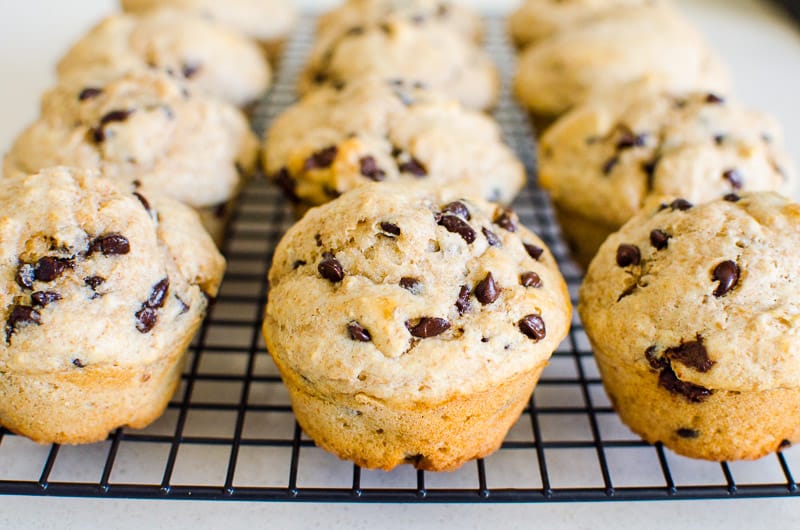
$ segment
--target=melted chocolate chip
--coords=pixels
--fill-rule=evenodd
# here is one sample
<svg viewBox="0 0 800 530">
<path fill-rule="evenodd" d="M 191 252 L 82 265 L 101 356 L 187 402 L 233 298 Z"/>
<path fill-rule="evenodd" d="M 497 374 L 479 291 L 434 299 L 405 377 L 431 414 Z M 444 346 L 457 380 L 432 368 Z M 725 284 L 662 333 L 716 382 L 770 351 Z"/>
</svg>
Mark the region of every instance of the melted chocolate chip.
<svg viewBox="0 0 800 530">
<path fill-rule="evenodd" d="M 529 338 L 537 342 L 545 338 L 546 334 L 546 330 L 544 321 L 540 315 L 535 314 L 531 314 L 522 318 L 518 323 L 519 328 L 522 333 Z"/>
<path fill-rule="evenodd" d="M 682 438 L 694 439 L 699 438 L 700 432 L 696 430 L 688 428 L 680 428 L 675 431 L 678 436 Z"/>
<path fill-rule="evenodd" d="M 660 370 L 669 367 L 669 362 L 666 358 L 657 356 L 656 353 L 657 349 L 656 346 L 649 346 L 645 352 L 645 357 L 648 362 L 652 368 L 656 370 Z"/>
<path fill-rule="evenodd" d="M 401 229 L 396 225 L 392 223 L 388 222 L 381 222 L 379 226 L 383 232 L 392 236 L 399 236 L 401 233 Z"/>
<path fill-rule="evenodd" d="M 614 168 L 619 162 L 619 157 L 615 155 L 607 160 L 603 165 L 602 170 L 604 175 L 610 175 Z"/>
<path fill-rule="evenodd" d="M 184 63 L 182 67 L 181 72 L 184 78 L 189 79 L 193 78 L 200 70 L 201 66 L 200 64 Z"/>
<path fill-rule="evenodd" d="M 351 339 L 355 341 L 362 342 L 371 342 L 371 337 L 370 332 L 356 322 L 352 322 L 347 325 L 348 334 Z"/>
<path fill-rule="evenodd" d="M 271 178 L 283 192 L 287 198 L 288 198 L 293 202 L 299 202 L 299 198 L 297 195 L 295 190 L 296 186 L 296 182 L 291 176 L 287 168 L 283 167 L 277 173 L 273 174 Z"/>
<path fill-rule="evenodd" d="M 696 340 L 688 342 L 681 342 L 680 346 L 667 348 L 663 355 L 672 362 L 677 362 L 695 369 L 700 372 L 706 372 L 711 369 L 715 362 L 708 358 L 707 351 L 703 343 L 703 336 L 697 335 Z"/>
<path fill-rule="evenodd" d="M 659 385 L 671 392 L 682 396 L 688 401 L 692 403 L 700 403 L 707 399 L 713 392 L 713 391 L 692 383 L 682 381 L 678 378 L 670 367 L 666 367 L 661 372 L 659 376 Z"/>
<path fill-rule="evenodd" d="M 327 168 L 331 166 L 337 156 L 338 150 L 337 146 L 333 145 L 313 153 L 304 163 L 304 170 L 307 171 Z"/>
<path fill-rule="evenodd" d="M 468 286 L 464 285 L 460 287 L 460 290 L 455 305 L 460 316 L 467 312 L 471 310 L 471 304 L 469 300 L 470 290 Z"/>
<path fill-rule="evenodd" d="M 169 278 L 165 278 L 160 281 L 152 288 L 150 296 L 146 303 L 149 307 L 156 308 L 163 307 L 170 283 Z"/>
<path fill-rule="evenodd" d="M 715 104 L 720 104 L 724 103 L 725 99 L 713 93 L 708 93 L 706 96 L 705 101 L 706 103 Z"/>
<path fill-rule="evenodd" d="M 490 246 L 498 247 L 502 247 L 502 242 L 498 236 L 493 232 L 483 226 L 482 231 L 487 241 Z"/>
<path fill-rule="evenodd" d="M 471 215 L 467 207 L 463 202 L 459 201 L 454 201 L 442 207 L 441 212 L 444 214 L 451 214 L 461 218 L 467 221 L 471 219 Z"/>
<path fill-rule="evenodd" d="M 72 363 L 75 367 L 80 368 L 84 368 L 85 366 L 85 364 L 78 358 L 76 358 L 72 360 Z"/>
<path fill-rule="evenodd" d="M 713 292 L 715 297 L 720 297 L 726 294 L 737 285 L 740 274 L 740 270 L 737 264 L 734 261 L 728 260 L 720 263 L 715 267 L 712 273 L 712 280 L 720 282 Z"/>
<path fill-rule="evenodd" d="M 616 262 L 619 267 L 626 267 L 632 265 L 639 265 L 641 260 L 641 255 L 638 247 L 628 244 L 620 244 L 616 253 Z"/>
<path fill-rule="evenodd" d="M 635 147 L 639 147 L 645 145 L 646 134 L 640 134 L 636 135 L 629 131 L 623 131 L 623 132 L 616 144 L 616 149 L 621 150 Z"/>
<path fill-rule="evenodd" d="M 62 299 L 62 297 L 59 293 L 48 291 L 40 291 L 32 293 L 31 297 L 32 301 L 32 305 L 36 307 L 44 307 L 51 303 Z"/>
<path fill-rule="evenodd" d="M 480 303 L 484 305 L 490 304 L 496 301 L 499 296 L 500 290 L 496 284 L 496 283 L 491 272 L 489 272 L 484 279 L 477 284 L 475 288 L 475 296 Z"/>
<path fill-rule="evenodd" d="M 21 263 L 17 271 L 15 279 L 18 285 L 23 288 L 32 289 L 35 276 L 35 270 L 33 265 L 28 263 Z"/>
<path fill-rule="evenodd" d="M 722 134 L 717 134 L 713 136 L 714 143 L 718 146 L 720 146 L 725 142 L 726 136 Z"/>
<path fill-rule="evenodd" d="M 102 89 L 97 88 L 93 87 L 86 87 L 79 93 L 78 98 L 80 102 L 85 100 L 92 99 L 98 96 L 102 93 Z"/>
<path fill-rule="evenodd" d="M 140 310 L 135 313 L 136 321 L 136 328 L 139 332 L 144 334 L 150 332 L 156 324 L 158 319 L 158 314 L 157 309 L 147 306 L 143 306 Z"/>
<path fill-rule="evenodd" d="M 458 234 L 469 244 L 473 243 L 476 238 L 476 232 L 468 223 L 461 218 L 454 215 L 443 215 L 437 222 L 437 224 L 446 228 L 449 232 Z"/>
<path fill-rule="evenodd" d="M 728 193 L 722 198 L 726 201 L 731 202 L 738 202 L 741 198 L 740 196 L 735 193 Z"/>
<path fill-rule="evenodd" d="M 738 170 L 734 169 L 724 171 L 722 178 L 728 181 L 733 189 L 741 189 L 743 185 L 743 176 Z"/>
<path fill-rule="evenodd" d="M 91 288 L 91 289 L 96 291 L 97 288 L 107 280 L 100 276 L 91 276 L 89 277 L 85 277 L 84 280 L 85 284 Z"/>
<path fill-rule="evenodd" d="M 693 205 L 689 201 L 679 198 L 674 200 L 669 204 L 669 208 L 673 211 L 677 210 L 684 211 L 691 209 Z"/>
<path fill-rule="evenodd" d="M 135 111 L 131 110 L 115 110 L 109 112 L 102 117 L 100 121 L 100 127 L 102 127 L 109 123 L 116 122 L 122 122 L 128 119 L 128 117 Z"/>
<path fill-rule="evenodd" d="M 530 257 L 538 261 L 542 255 L 544 251 L 544 249 L 534 244 L 530 243 L 523 243 L 524 248 Z"/>
<path fill-rule="evenodd" d="M 436 336 L 448 330 L 451 326 L 448 320 L 436 317 L 421 317 L 417 324 L 412 326 L 409 322 L 406 322 L 406 326 L 412 336 L 420 338 L 428 338 Z"/>
<path fill-rule="evenodd" d="M 371 156 L 366 156 L 359 159 L 360 173 L 364 176 L 374 181 L 381 181 L 385 179 L 386 173 L 378 167 L 376 159 Z"/>
<path fill-rule="evenodd" d="M 419 294 L 421 290 L 422 286 L 421 281 L 415 278 L 411 277 L 402 277 L 399 282 L 399 285 L 403 288 L 414 294 Z"/>
<path fill-rule="evenodd" d="M 64 271 L 72 266 L 72 261 L 67 259 L 58 258 L 47 256 L 38 260 L 35 267 L 34 275 L 36 280 L 44 282 L 49 282 L 53 281 L 63 274 Z"/>
<path fill-rule="evenodd" d="M 525 287 L 536 288 L 540 288 L 544 285 L 540 277 L 537 273 L 530 271 L 524 272 L 520 275 L 520 284 Z"/>
<path fill-rule="evenodd" d="M 35 309 L 29 306 L 18 305 L 14 305 L 9 314 L 6 325 L 6 342 L 10 341 L 10 338 L 16 330 L 19 325 L 30 324 L 41 325 L 41 314 Z"/>
<path fill-rule="evenodd" d="M 510 232 L 515 232 L 517 228 L 514 219 L 513 210 L 506 208 L 500 208 L 495 211 L 495 215 L 493 219 L 493 223 Z"/>
<path fill-rule="evenodd" d="M 668 243 L 671 236 L 665 232 L 659 229 L 653 229 L 650 234 L 650 241 L 652 246 L 658 250 L 662 250 L 668 247 Z"/>
<path fill-rule="evenodd" d="M 119 234 L 108 234 L 96 238 L 91 244 L 89 248 L 89 254 L 100 251 L 104 256 L 123 255 L 130 253 L 130 245 L 127 238 Z"/>
<path fill-rule="evenodd" d="M 402 173 L 410 173 L 417 177 L 425 177 L 428 173 L 426 167 L 420 161 L 413 157 L 411 157 L 408 161 L 400 163 L 398 166 L 398 170 Z"/>
<path fill-rule="evenodd" d="M 337 283 L 342 281 L 345 275 L 342 266 L 332 253 L 328 252 L 323 252 L 323 259 L 318 266 L 318 273 L 324 278 L 333 283 Z"/>
</svg>

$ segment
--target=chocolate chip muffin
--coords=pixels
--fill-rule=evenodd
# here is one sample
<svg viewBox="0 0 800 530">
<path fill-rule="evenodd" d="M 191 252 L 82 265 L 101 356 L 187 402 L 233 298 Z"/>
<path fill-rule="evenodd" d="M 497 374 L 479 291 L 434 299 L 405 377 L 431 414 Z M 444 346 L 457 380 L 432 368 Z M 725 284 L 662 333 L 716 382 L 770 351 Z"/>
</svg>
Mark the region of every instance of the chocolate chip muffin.
<svg viewBox="0 0 800 530">
<path fill-rule="evenodd" d="M 4 175 L 9 176 L 34 173 L 43 168 L 60 165 L 99 169 L 104 176 L 113 180 L 125 190 L 163 193 L 195 208 L 202 214 L 205 226 L 218 242 L 222 239 L 227 214 L 224 206 L 234 200 L 246 178 L 254 172 L 257 161 L 258 142 L 241 112 L 227 103 L 189 93 L 180 83 L 160 71 L 143 71 L 126 75 L 108 83 L 84 83 L 75 79 L 64 82 L 43 96 L 41 117 L 17 138 L 4 160 Z"/>
<path fill-rule="evenodd" d="M 593 347 L 607 393 L 624 423 L 650 443 L 661 442 L 681 455 L 712 460 L 754 459 L 800 439 L 800 308 L 800 263 L 794 257 L 800 241 L 800 206 L 772 192 L 736 194 L 697 207 L 680 198 L 643 210 L 604 243 L 590 267 L 580 291 L 580 314 Z"/>
<path fill-rule="evenodd" d="M 107 17 L 76 42 L 60 61 L 57 67 L 59 78 L 75 77 L 95 81 L 99 78 L 108 80 L 128 71 L 152 68 L 161 69 L 176 77 L 184 79 L 195 91 L 221 99 L 238 106 L 243 107 L 256 101 L 269 87 L 271 76 L 269 65 L 258 46 L 254 42 L 222 24 L 201 15 L 172 9 L 163 9 L 138 15 L 128 14 L 117 14 Z"/>
<path fill-rule="evenodd" d="M 5 325 L 0 341 L 0 425 L 42 443 L 88 443 L 104 439 L 111 430 L 125 425 L 140 429 L 156 419 L 163 411 L 179 383 L 184 353 L 206 311 L 207 297 L 215 295 L 226 264 L 192 210 L 168 198 L 121 192 L 109 179 L 101 178 L 97 173 L 60 167 L 47 169 L 35 175 L 5 179 L 0 192 L 0 274 L 0 318 Z"/>
<path fill-rule="evenodd" d="M 624 97 L 604 99 L 577 108 L 557 121 L 541 139 L 538 156 L 540 185 L 550 191 L 562 229 L 577 261 L 586 267 L 605 238 L 618 229 L 641 208 L 648 197 L 667 194 L 683 197 L 694 203 L 705 202 L 739 190 L 771 190 L 791 194 L 797 186 L 797 172 L 782 146 L 782 130 L 772 117 L 744 107 L 732 99 L 713 93 L 672 93 L 636 89 L 625 93 Z"/>
<path fill-rule="evenodd" d="M 303 95 L 323 85 L 338 86 L 359 77 L 374 75 L 386 79 L 420 83 L 431 88 L 438 89 L 459 100 L 470 109 L 486 109 L 494 105 L 499 95 L 500 84 L 498 74 L 487 54 L 457 32 L 441 23 L 427 19 L 421 24 L 399 17 L 390 17 L 383 21 L 367 23 L 351 28 L 343 34 L 322 33 L 313 46 L 309 60 L 301 76 L 299 88 Z"/>
<path fill-rule="evenodd" d="M 297 14 L 293 4 L 290 0 L 226 0 L 222 2 L 215 0 L 120 0 L 121 7 L 127 12 L 140 14 L 168 7 L 197 13 L 212 18 L 257 41 L 272 60 L 276 59 L 285 41 L 296 22 Z"/>
<path fill-rule="evenodd" d="M 338 88 L 324 87 L 310 94 L 275 120 L 264 144 L 263 161 L 265 173 L 281 186 L 290 198 L 303 205 L 323 204 L 345 192 L 374 181 L 409 181 L 423 180 L 449 187 L 462 194 L 470 194 L 509 204 L 525 183 L 525 169 L 503 141 L 499 127 L 491 118 L 477 111 L 471 111 L 440 93 L 398 81 L 387 81 L 373 76 L 352 81 Z"/>
<path fill-rule="evenodd" d="M 727 70 L 699 33 L 685 19 L 666 4 L 656 3 L 633 7 L 618 7 L 593 21 L 564 31 L 528 49 L 520 55 L 514 87 L 518 98 L 531 113 L 539 133 L 559 115 L 597 95 L 619 98 L 619 87 L 630 82 L 646 79 L 654 85 L 667 90 L 686 91 L 700 90 L 726 92 L 730 84 Z"/>
<path fill-rule="evenodd" d="M 425 25 L 431 22 L 442 24 L 454 30 L 467 39 L 480 43 L 483 33 L 483 23 L 478 13 L 461 4 L 451 1 L 429 0 L 348 0 L 335 9 L 320 16 L 317 27 L 319 33 L 340 35 L 354 28 L 370 23 L 380 22 L 393 17 L 405 19 L 419 25 Z"/>
<path fill-rule="evenodd" d="M 654 2 L 651 0 L 572 0 L 568 1 L 558 0 L 525 0 L 508 18 L 509 33 L 515 45 L 520 49 L 537 44 L 547 38 L 563 31 L 595 20 L 616 8 L 625 8 Z"/>
<path fill-rule="evenodd" d="M 397 182 L 366 185 L 312 210 L 284 236 L 277 248 L 269 277 L 271 286 L 264 324 L 265 340 L 291 396 L 293 408 L 301 427 L 322 447 L 362 466 L 389 470 L 404 462 L 426 470 L 449 470 L 495 451 L 525 406 L 545 364 L 568 330 L 572 310 L 566 287 L 553 258 L 540 239 L 520 224 L 512 211 L 477 199 L 466 199 L 434 187 Z"/>
</svg>

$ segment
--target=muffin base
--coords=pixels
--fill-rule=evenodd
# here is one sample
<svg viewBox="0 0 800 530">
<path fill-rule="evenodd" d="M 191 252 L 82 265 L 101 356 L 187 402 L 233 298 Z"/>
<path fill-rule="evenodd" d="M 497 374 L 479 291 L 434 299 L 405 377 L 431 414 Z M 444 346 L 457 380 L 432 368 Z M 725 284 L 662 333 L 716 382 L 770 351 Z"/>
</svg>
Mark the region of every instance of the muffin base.
<svg viewBox="0 0 800 530">
<path fill-rule="evenodd" d="M 785 447 L 789 443 L 800 441 L 800 389 L 781 389 L 739 392 L 716 390 L 701 403 L 693 403 L 681 396 L 672 393 L 658 384 L 658 372 L 634 367 L 622 367 L 611 365 L 598 356 L 597 360 L 604 386 L 614 407 L 626 425 L 649 443 L 661 442 L 676 453 L 693 458 L 717 461 L 755 459 Z"/>
<path fill-rule="evenodd" d="M 301 427 L 321 448 L 366 468 L 390 470 L 401 464 L 410 464 L 419 469 L 434 471 L 455 470 L 469 460 L 483 457 L 499 449 L 508 431 L 518 419 L 526 405 L 546 363 L 490 389 L 470 395 L 456 395 L 443 403 L 393 402 L 377 399 L 361 394 L 320 395 L 313 386 L 299 376 L 278 365 L 285 384 L 288 388 L 294 412 Z"/>
<path fill-rule="evenodd" d="M 554 203 L 556 217 L 565 240 L 570 249 L 573 260 L 586 271 L 590 263 L 607 237 L 620 227 L 613 227 L 595 219 L 591 219 L 583 215 L 562 207 Z"/>
</svg>

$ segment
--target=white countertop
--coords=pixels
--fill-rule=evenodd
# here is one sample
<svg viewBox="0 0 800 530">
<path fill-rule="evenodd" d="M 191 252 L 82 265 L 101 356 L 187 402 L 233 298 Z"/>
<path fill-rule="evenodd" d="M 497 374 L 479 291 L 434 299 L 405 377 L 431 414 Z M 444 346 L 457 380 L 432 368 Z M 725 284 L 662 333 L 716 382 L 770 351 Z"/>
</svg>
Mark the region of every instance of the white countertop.
<svg viewBox="0 0 800 530">
<path fill-rule="evenodd" d="M 168 501 L 136 501 L 0 496 L 0 528 L 165 528 L 223 528 L 251 526 L 285 528 L 426 528 L 430 527 L 481 528 L 496 526 L 507 528 L 554 527 L 585 528 L 718 528 L 791 527 L 791 522 L 800 523 L 800 499 L 766 499 L 725 501 L 593 503 L 506 505 L 389 505 Z M 800 31 L 777 12 L 756 0 L 681 0 L 681 4 L 732 67 L 739 97 L 749 104 L 776 114 L 784 125 L 789 151 L 800 160 L 800 50 Z M 115 8 L 114 0 L 41 1 L 14 2 L 3 0 L 0 4 L 0 72 L 3 78 L 0 88 L 0 151 L 4 151 L 19 131 L 38 114 L 38 97 L 53 81 L 53 65 L 61 53 L 99 17 Z M 472 0 L 470 4 L 490 6 L 493 11 L 507 9 L 516 2 Z M 296 2 L 305 6 L 317 6 L 331 2 Z"/>
</svg>

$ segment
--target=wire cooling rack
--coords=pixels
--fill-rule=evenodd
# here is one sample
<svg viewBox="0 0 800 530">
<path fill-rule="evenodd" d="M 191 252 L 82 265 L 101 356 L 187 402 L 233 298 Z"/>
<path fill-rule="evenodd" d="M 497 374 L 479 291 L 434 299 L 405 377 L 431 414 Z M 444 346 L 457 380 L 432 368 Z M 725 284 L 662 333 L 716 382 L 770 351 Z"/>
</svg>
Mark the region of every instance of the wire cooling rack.
<svg viewBox="0 0 800 530">
<path fill-rule="evenodd" d="M 498 452 L 451 473 L 422 472 L 406 466 L 389 473 L 361 469 L 320 450 L 298 429 L 286 394 L 259 332 L 267 293 L 266 274 L 276 242 L 293 221 L 291 210 L 275 188 L 261 181 L 253 183 L 244 193 L 228 234 L 226 253 L 230 265 L 219 296 L 193 344 L 181 386 L 163 417 L 145 430 L 117 429 L 106 442 L 84 446 L 42 446 L 0 429 L 0 493 L 63 496 L 196 499 L 332 501 L 363 502 L 532 502 L 555 501 L 710 498 L 800 495 L 791 467 L 800 469 L 800 448 L 792 448 L 755 462 L 713 463 L 690 460 L 643 442 L 622 425 L 606 398 L 583 328 L 575 315 L 571 334 L 554 355 L 526 409 Z M 510 98 L 507 86 L 515 61 L 500 19 L 489 19 L 487 46 L 501 70 L 506 86 L 495 114 L 509 142 L 516 150 L 533 176 L 535 165 L 532 134 L 525 116 Z M 580 276 L 559 237 L 547 197 L 531 182 L 514 205 L 524 223 L 541 235 L 559 261 L 575 302 Z M 255 114 L 255 123 L 261 130 L 294 99 L 294 82 L 310 45 L 314 20 L 306 18 L 286 50 L 275 87 Z"/>
</svg>

